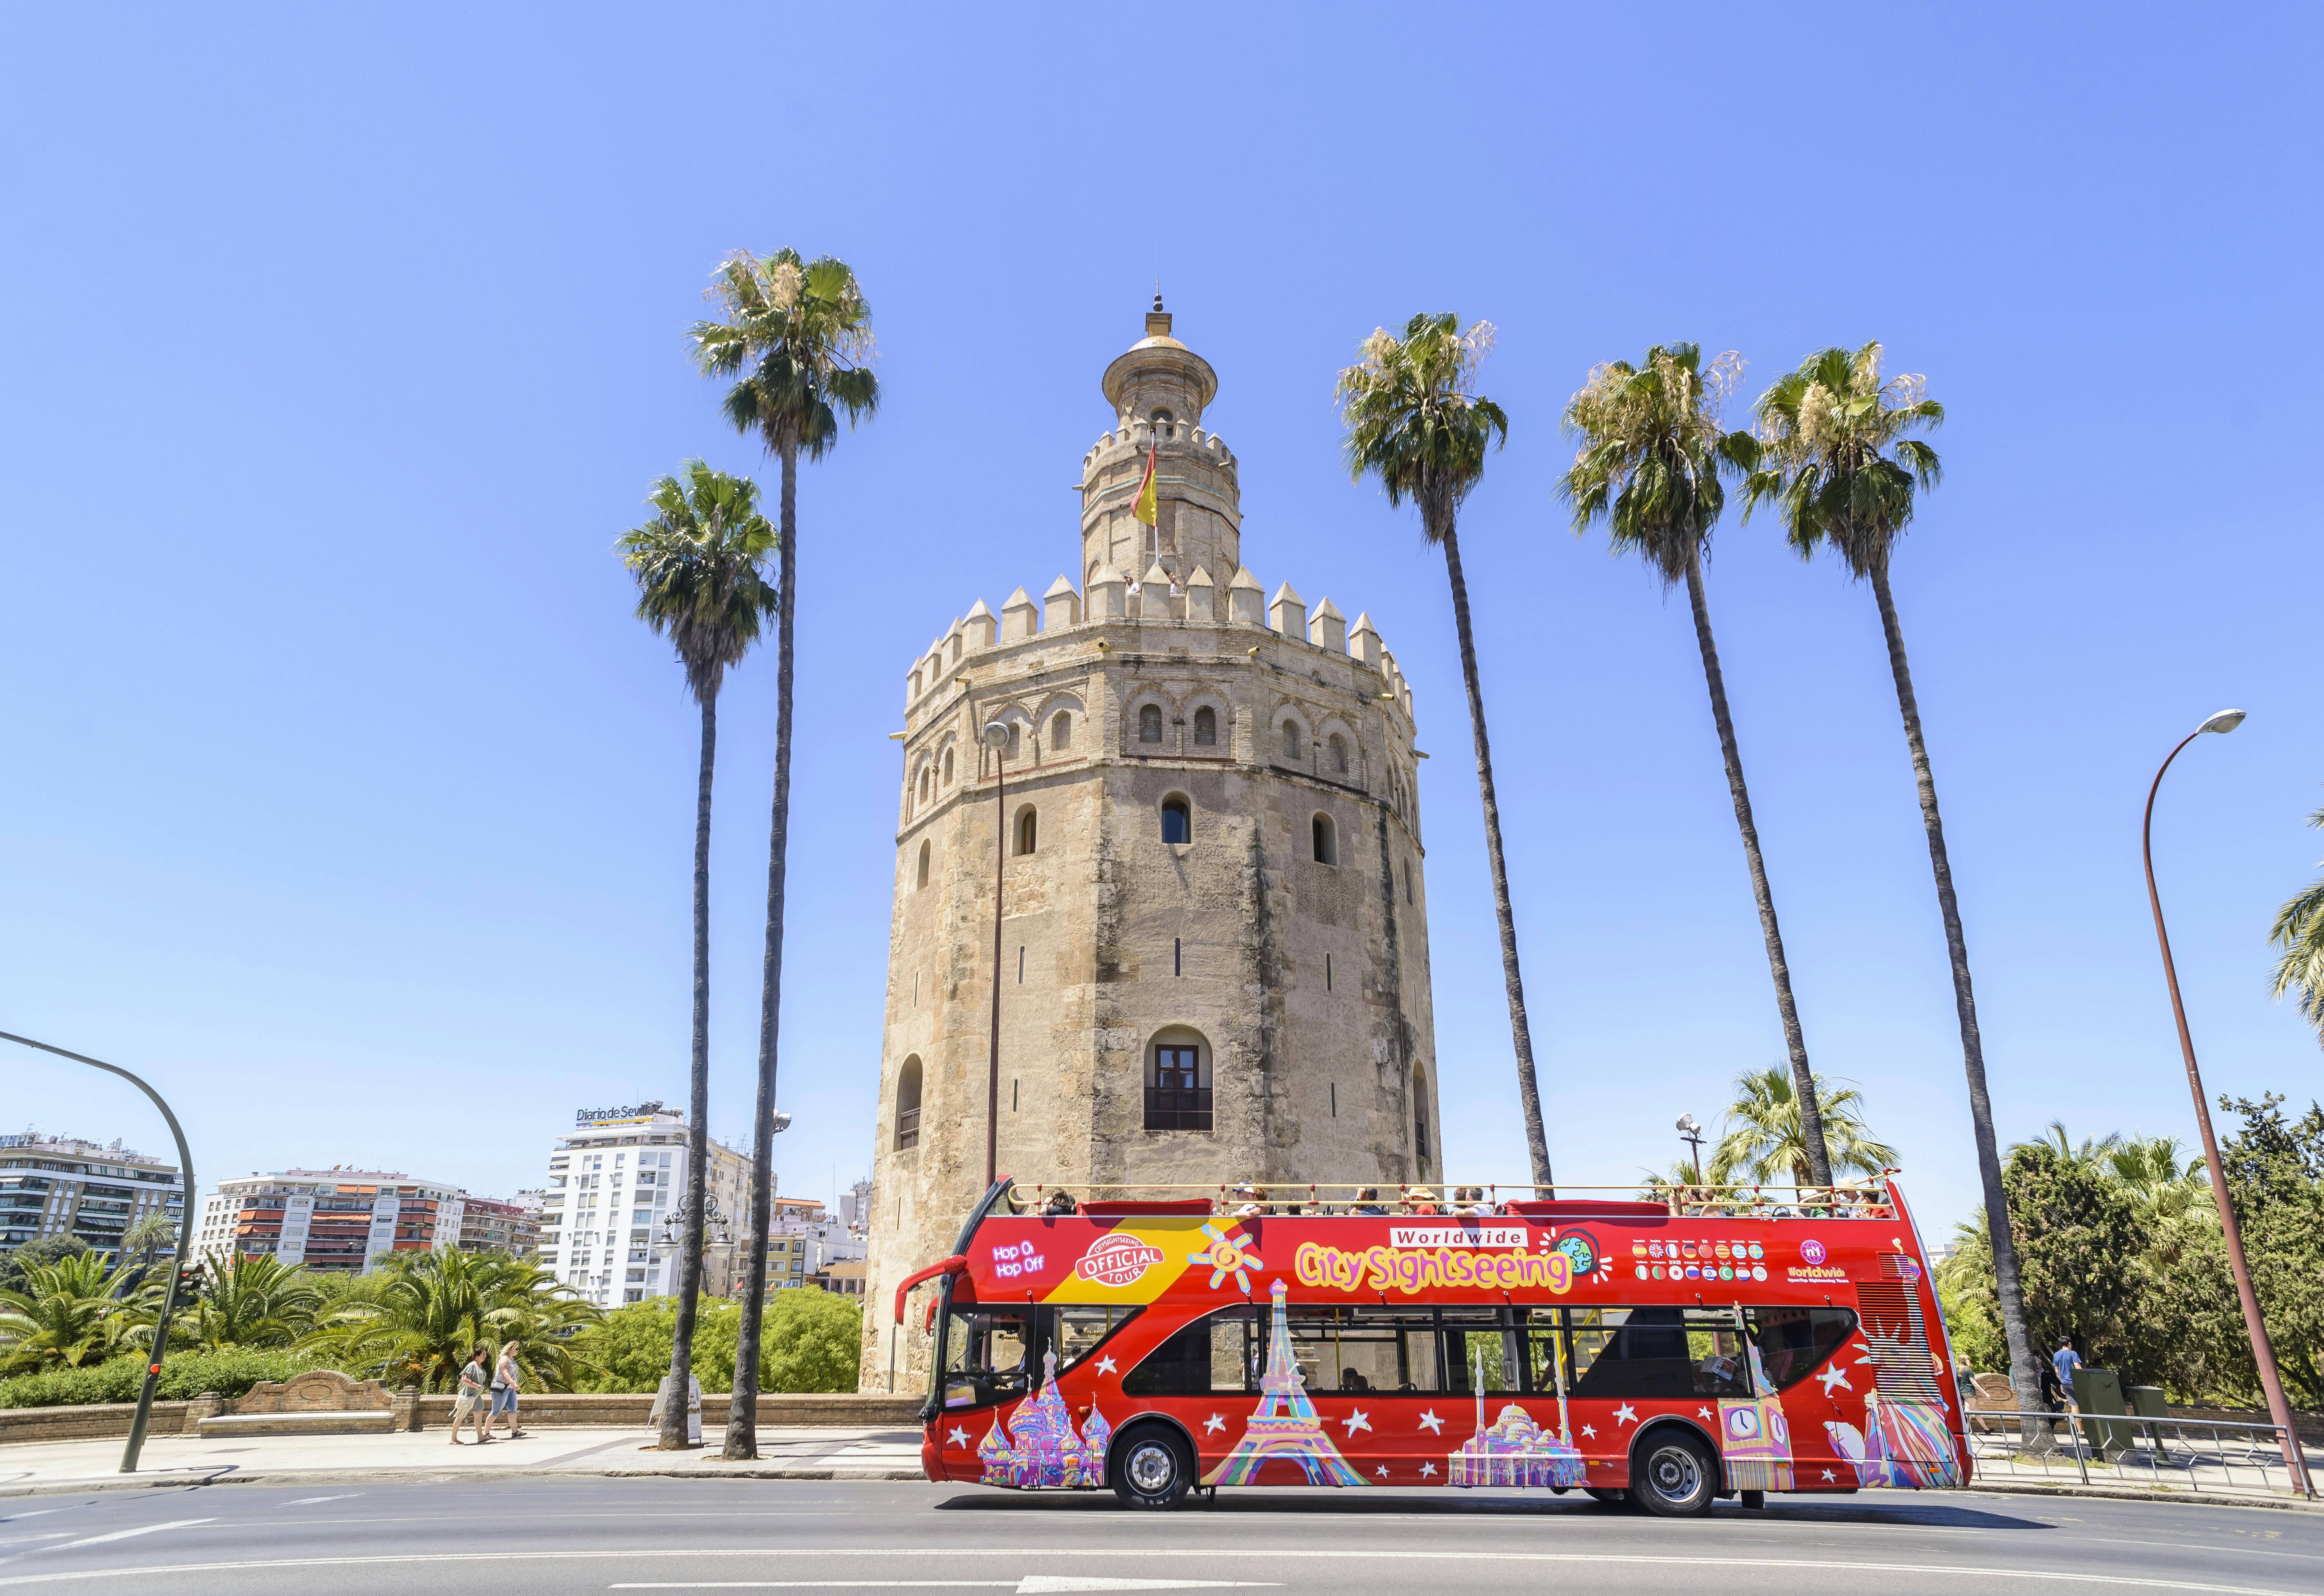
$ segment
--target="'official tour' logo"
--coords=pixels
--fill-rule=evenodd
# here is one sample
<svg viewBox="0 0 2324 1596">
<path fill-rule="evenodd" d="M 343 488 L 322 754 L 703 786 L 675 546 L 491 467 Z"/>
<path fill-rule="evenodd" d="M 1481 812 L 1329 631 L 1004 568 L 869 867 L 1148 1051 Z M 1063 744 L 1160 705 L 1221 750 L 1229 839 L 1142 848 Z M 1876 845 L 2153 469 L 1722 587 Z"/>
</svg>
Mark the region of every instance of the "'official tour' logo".
<svg viewBox="0 0 2324 1596">
<path fill-rule="evenodd" d="M 1163 1251 L 1131 1235 L 1116 1234 L 1101 1238 L 1074 1263 L 1074 1277 L 1111 1288 L 1123 1288 L 1137 1282 L 1152 1265 L 1164 1260 Z"/>
</svg>

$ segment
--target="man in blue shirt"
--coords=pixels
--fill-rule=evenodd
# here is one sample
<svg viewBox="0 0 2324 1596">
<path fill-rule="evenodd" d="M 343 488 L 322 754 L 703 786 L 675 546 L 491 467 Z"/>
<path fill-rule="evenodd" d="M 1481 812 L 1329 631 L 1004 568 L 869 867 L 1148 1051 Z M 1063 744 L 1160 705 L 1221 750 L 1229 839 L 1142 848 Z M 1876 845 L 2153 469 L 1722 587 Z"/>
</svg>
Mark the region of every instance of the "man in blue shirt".
<svg viewBox="0 0 2324 1596">
<path fill-rule="evenodd" d="M 2077 1408 L 2073 1379 L 2073 1371 L 2082 1366 L 2082 1362 L 2072 1347 L 2070 1336 L 2061 1337 L 2060 1344 L 2051 1360 L 2056 1371 L 2063 1402 L 2070 1408 Z"/>
</svg>

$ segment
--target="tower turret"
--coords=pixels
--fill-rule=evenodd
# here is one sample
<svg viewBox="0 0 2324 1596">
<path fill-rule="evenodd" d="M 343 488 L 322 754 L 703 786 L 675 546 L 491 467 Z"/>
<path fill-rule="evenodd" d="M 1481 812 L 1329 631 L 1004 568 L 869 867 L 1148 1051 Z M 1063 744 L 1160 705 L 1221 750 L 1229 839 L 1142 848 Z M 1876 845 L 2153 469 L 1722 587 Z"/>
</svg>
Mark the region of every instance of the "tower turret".
<svg viewBox="0 0 2324 1596">
<path fill-rule="evenodd" d="M 1100 565 L 1135 573 L 1158 564 L 1173 583 L 1182 585 L 1198 565 L 1219 582 L 1240 567 L 1240 521 L 1237 463 L 1220 439 L 1201 427 L 1202 414 L 1217 391 L 1217 376 L 1206 361 L 1171 335 L 1171 317 L 1157 294 L 1146 320 L 1146 336 L 1110 363 L 1101 383 L 1116 424 L 1084 456 L 1082 573 L 1085 582 Z M 1156 461 L 1158 520 L 1150 529 L 1130 513 L 1144 473 L 1150 446 Z"/>
</svg>

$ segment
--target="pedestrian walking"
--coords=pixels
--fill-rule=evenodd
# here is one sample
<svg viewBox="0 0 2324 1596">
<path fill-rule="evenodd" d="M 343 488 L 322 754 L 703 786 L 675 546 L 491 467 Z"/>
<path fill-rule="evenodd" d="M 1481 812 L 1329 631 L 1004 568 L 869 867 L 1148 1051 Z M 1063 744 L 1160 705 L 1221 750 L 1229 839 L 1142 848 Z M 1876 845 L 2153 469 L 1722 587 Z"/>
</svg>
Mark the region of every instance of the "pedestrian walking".
<svg viewBox="0 0 2324 1596">
<path fill-rule="evenodd" d="M 509 1438 L 520 1438 L 523 1433 L 518 1426 L 518 1405 L 521 1378 L 517 1358 L 520 1343 L 511 1339 L 502 1347 L 492 1375 L 490 1417 L 486 1426 L 488 1432 L 504 1415 Z"/>
<path fill-rule="evenodd" d="M 2065 1407 L 2071 1411 L 2079 1411 L 2073 1380 L 2074 1371 L 2084 1365 L 2072 1346 L 2070 1336 L 2061 1336 L 2058 1349 L 2051 1358 Z"/>
<path fill-rule="evenodd" d="M 474 1346 L 468 1362 L 461 1368 L 451 1422 L 451 1445 L 461 1445 L 459 1431 L 463 1422 L 474 1417 L 476 1445 L 489 1442 L 490 1402 L 490 1347 L 480 1342 Z"/>
</svg>

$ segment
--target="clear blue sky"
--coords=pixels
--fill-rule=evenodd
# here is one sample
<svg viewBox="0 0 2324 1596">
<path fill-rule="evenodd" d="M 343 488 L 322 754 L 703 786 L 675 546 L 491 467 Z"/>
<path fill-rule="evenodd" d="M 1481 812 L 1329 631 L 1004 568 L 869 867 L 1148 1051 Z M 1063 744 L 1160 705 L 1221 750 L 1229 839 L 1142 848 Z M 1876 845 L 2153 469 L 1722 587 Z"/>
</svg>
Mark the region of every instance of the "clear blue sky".
<svg viewBox="0 0 2324 1596">
<path fill-rule="evenodd" d="M 1904 543 L 1895 578 L 1951 839 L 2002 1133 L 2193 1133 L 2138 874 L 2138 810 L 2154 762 L 2206 712 L 2240 704 L 2250 724 L 2189 751 L 2164 795 L 2157 845 L 2195 1029 L 2217 1090 L 2317 1092 L 2317 1042 L 2265 994 L 2267 920 L 2323 852 L 2324 698 L 2316 689 L 2319 205 L 2311 10 L 1797 8 L 1364 8 L 1283 7 L 19 10 L 1 126 L 0 1024 L 148 1070 L 182 1106 L 207 1178 L 301 1162 L 390 1165 L 498 1192 L 531 1181 L 573 1107 L 684 1095 L 694 716 L 610 549 L 654 478 L 688 454 L 772 477 L 687 363 L 680 336 L 724 252 L 788 244 L 853 261 L 876 308 L 884 408 L 802 481 L 799 771 L 783 1070 L 785 1190 L 820 1195 L 870 1166 L 904 670 L 954 615 L 1073 568 L 1076 462 L 1107 420 L 1098 373 L 1135 335 L 1158 261 L 1180 333 L 1221 374 L 1211 421 L 1243 461 L 1247 557 L 1261 579 L 1374 616 L 1417 693 L 1448 1169 L 1480 1180 L 1525 1169 L 1449 601 L 1412 518 L 1341 472 L 1330 379 L 1373 326 L 1444 308 L 1500 327 L 1486 381 L 1513 427 L 1463 521 L 1552 1144 L 1569 1179 L 1626 1180 L 1675 1153 L 1674 1115 L 1713 1117 L 1731 1077 L 1783 1051 L 1685 606 L 1563 525 L 1557 411 L 1592 363 L 1682 337 L 1749 358 L 1748 396 L 1813 347 L 1878 337 L 1946 403 L 1945 480 Z M 1767 520 L 1720 529 L 1710 592 L 1813 1059 L 1860 1086 L 1940 1227 L 1977 1200 L 1959 1045 L 1923 835 L 1869 592 L 1788 554 Z M 725 700 L 715 861 L 714 1129 L 741 1134 L 752 1078 L 772 716 L 770 656 L 743 665 Z M 25 1053 L 0 1060 L 0 1121 L 164 1148 L 164 1132 L 118 1083 Z"/>
</svg>

